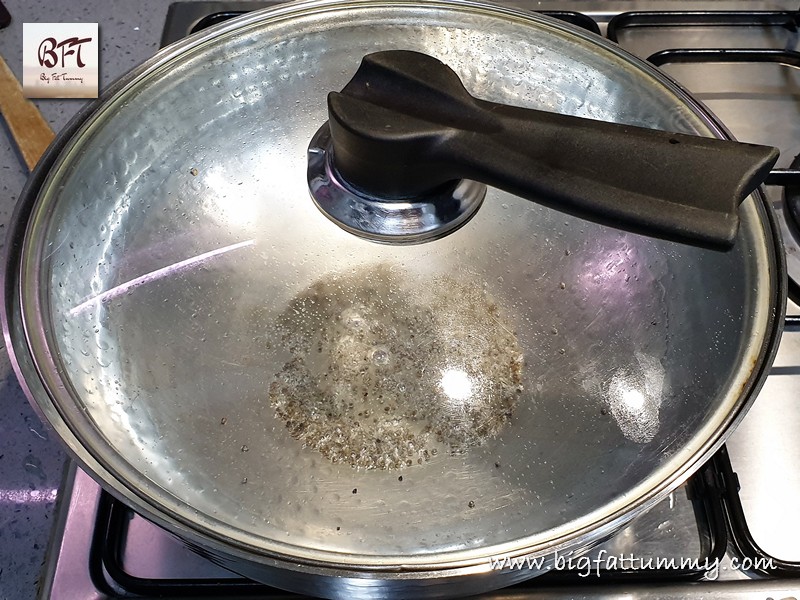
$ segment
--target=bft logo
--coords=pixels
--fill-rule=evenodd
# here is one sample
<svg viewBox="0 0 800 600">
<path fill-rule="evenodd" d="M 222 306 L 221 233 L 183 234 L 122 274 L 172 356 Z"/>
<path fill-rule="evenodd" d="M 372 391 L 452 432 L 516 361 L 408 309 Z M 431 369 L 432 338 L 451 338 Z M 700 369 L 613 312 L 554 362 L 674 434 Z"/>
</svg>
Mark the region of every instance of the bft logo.
<svg viewBox="0 0 800 600">
<path fill-rule="evenodd" d="M 98 24 L 68 23 L 23 23 L 23 90 L 28 98 L 96 98 L 98 94 Z"/>
<path fill-rule="evenodd" d="M 81 39 L 74 37 L 58 42 L 54 37 L 48 37 L 41 42 L 38 51 L 38 58 L 40 66 L 51 68 L 58 66 L 65 69 L 67 66 L 67 57 L 74 55 L 76 66 L 83 69 L 86 65 L 81 58 L 81 50 L 83 45 L 92 41 L 91 37 Z M 60 53 L 55 51 L 60 49 Z"/>
</svg>

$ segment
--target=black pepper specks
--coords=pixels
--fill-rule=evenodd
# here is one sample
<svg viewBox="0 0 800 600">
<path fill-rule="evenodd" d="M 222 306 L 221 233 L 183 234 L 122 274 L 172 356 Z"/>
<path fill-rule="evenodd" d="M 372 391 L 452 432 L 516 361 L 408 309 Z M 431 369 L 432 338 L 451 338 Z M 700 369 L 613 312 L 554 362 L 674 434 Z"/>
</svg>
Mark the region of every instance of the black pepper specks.
<svg viewBox="0 0 800 600">
<path fill-rule="evenodd" d="M 279 341 L 293 355 L 269 384 L 269 399 L 277 417 L 284 422 L 292 437 L 336 463 L 344 463 L 360 469 L 400 469 L 424 464 L 439 453 L 460 454 L 495 437 L 509 421 L 521 395 L 524 358 L 515 333 L 495 300 L 488 294 L 478 278 L 462 281 L 443 276 L 427 280 L 409 280 L 386 264 L 332 275 L 314 283 L 292 300 L 268 337 Z M 454 393 L 458 402 L 470 407 L 454 419 Z M 455 386 L 442 383 L 452 376 Z"/>
</svg>

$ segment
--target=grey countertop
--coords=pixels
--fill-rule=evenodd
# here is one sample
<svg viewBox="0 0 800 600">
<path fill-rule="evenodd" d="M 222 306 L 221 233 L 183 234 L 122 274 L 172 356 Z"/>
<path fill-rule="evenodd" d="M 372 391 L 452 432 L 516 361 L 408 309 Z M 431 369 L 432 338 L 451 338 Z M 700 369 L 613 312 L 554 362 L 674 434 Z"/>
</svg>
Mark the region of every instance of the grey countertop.
<svg viewBox="0 0 800 600">
<path fill-rule="evenodd" d="M 47 545 L 65 456 L 57 440 L 50 434 L 29 405 L 18 384 L 4 349 L 0 361 L 0 600 L 26 600 L 36 597 L 36 586 Z M 170 0 L 78 0 L 66 2 L 51 0 L 4 0 L 13 20 L 10 26 L 0 30 L 0 53 L 19 79 L 22 72 L 22 31 L 24 22 L 98 22 L 100 31 L 100 89 L 153 54 L 157 49 Z M 0 140 L 0 236 L 4 239 L 13 210 L 27 177 L 27 171 L 4 125 Z M 87 100 L 42 100 L 35 103 L 57 133 Z"/>
</svg>

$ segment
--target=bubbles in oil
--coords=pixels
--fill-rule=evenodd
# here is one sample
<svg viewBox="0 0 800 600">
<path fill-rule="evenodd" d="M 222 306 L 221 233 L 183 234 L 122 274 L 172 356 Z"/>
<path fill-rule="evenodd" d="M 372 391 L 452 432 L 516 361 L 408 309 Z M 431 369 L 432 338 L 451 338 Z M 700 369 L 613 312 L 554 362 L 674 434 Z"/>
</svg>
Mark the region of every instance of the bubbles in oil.
<svg viewBox="0 0 800 600">
<path fill-rule="evenodd" d="M 278 417 L 283 420 L 292 436 L 335 462 L 368 469 L 394 469 L 423 463 L 440 452 L 460 453 L 496 435 L 509 419 L 521 393 L 522 353 L 512 328 L 480 281 L 465 278 L 459 281 L 448 277 L 406 277 L 382 264 L 322 279 L 294 298 L 276 324 L 276 336 L 292 356 L 270 385 L 270 399 Z"/>
</svg>

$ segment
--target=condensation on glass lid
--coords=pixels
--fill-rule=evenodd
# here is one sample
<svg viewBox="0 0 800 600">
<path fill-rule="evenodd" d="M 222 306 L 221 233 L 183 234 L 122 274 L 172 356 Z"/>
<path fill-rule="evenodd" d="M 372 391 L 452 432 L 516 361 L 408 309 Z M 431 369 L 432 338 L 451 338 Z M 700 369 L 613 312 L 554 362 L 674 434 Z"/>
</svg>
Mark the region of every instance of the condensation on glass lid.
<svg viewBox="0 0 800 600">
<path fill-rule="evenodd" d="M 494 437 L 509 420 L 521 394 L 522 352 L 513 329 L 497 304 L 477 278 L 407 276 L 385 265 L 368 266 L 347 274 L 333 274 L 315 283 L 294 298 L 276 323 L 276 337 L 291 356 L 269 386 L 271 402 L 279 419 L 283 420 L 292 436 L 332 461 L 366 469 L 392 469 L 421 464 L 440 453 L 461 453 Z"/>
<path fill-rule="evenodd" d="M 637 369 L 624 368 L 617 371 L 610 380 L 608 387 L 608 399 L 612 414 L 625 438 L 638 443 L 648 443 L 654 439 L 660 427 L 660 412 L 666 376 L 664 367 L 658 359 L 637 351 L 634 355 L 636 360 Z"/>
</svg>

